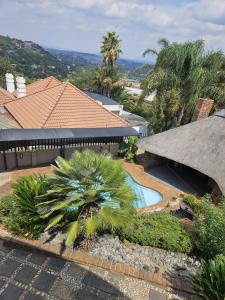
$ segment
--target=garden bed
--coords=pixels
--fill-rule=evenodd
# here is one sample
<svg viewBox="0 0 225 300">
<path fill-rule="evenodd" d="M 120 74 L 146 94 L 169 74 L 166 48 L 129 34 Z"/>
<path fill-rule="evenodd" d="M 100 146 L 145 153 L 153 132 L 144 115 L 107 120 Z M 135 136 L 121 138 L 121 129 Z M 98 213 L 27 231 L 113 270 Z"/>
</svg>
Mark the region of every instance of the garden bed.
<svg viewBox="0 0 225 300">
<path fill-rule="evenodd" d="M 161 274 L 169 277 L 178 278 L 182 280 L 187 281 L 190 273 L 194 273 L 199 270 L 200 264 L 199 260 L 195 257 L 188 256 L 187 254 L 175 252 L 168 251 L 161 249 L 147 246 L 143 246 L 127 242 L 123 243 L 120 241 L 118 237 L 114 237 L 110 235 L 105 235 L 97 238 L 96 239 L 92 249 L 89 253 L 93 256 L 101 257 L 113 263 L 123 263 L 129 265 L 133 267 L 152 272 Z"/>
</svg>

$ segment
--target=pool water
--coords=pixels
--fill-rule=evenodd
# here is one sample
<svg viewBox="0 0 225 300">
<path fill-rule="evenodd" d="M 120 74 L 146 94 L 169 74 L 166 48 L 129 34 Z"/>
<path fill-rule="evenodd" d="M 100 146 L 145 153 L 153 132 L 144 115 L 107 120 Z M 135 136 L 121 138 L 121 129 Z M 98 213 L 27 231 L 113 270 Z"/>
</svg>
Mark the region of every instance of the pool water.
<svg viewBox="0 0 225 300">
<path fill-rule="evenodd" d="M 142 208 L 151 205 L 155 204 L 161 201 L 163 197 L 162 196 L 160 193 L 154 190 L 143 186 L 139 184 L 128 174 L 127 175 L 127 181 L 134 191 L 136 193 L 137 199 L 138 200 L 134 201 L 133 206 L 136 208 Z"/>
</svg>

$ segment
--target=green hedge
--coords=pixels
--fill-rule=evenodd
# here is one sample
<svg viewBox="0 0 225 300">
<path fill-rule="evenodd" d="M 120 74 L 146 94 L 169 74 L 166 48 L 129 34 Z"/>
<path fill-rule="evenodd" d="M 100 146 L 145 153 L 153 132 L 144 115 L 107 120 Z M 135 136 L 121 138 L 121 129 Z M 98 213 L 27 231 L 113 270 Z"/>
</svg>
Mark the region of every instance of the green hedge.
<svg viewBox="0 0 225 300">
<path fill-rule="evenodd" d="M 134 218 L 132 226 L 126 227 L 115 233 L 123 240 L 127 239 L 126 240 L 146 246 L 151 246 L 161 248 L 172 251 L 179 252 L 190 253 L 192 249 L 192 243 L 189 235 L 187 231 L 181 226 L 178 218 L 169 214 L 165 212 L 156 212 L 149 215 L 138 215 Z"/>
</svg>

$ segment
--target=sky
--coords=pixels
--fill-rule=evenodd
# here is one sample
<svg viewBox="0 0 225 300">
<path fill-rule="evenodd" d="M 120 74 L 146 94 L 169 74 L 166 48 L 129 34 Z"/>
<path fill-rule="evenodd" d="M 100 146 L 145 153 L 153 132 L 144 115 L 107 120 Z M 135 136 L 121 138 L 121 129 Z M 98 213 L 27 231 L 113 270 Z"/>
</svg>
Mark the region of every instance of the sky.
<svg viewBox="0 0 225 300">
<path fill-rule="evenodd" d="M 122 41 L 123 57 L 140 60 L 145 49 L 150 48 L 158 49 L 157 41 L 162 38 L 166 38 L 170 41 L 175 42 L 183 42 L 189 40 L 204 39 L 208 49 L 222 49 L 225 53 L 225 0 L 130 0 L 0 0 L 0 34 L 7 35 L 24 40 L 31 40 L 45 46 L 61 49 L 65 49 L 93 53 L 99 53 L 100 44 L 103 35 L 108 31 L 116 31 Z"/>
</svg>

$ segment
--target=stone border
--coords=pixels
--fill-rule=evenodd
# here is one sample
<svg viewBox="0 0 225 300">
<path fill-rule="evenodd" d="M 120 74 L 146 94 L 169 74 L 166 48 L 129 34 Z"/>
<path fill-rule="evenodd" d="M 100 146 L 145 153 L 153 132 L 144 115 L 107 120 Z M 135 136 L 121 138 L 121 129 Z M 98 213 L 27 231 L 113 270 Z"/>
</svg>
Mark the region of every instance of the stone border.
<svg viewBox="0 0 225 300">
<path fill-rule="evenodd" d="M 4 229 L 0 228 L 0 239 L 17 244 L 24 246 L 35 248 L 39 250 L 48 252 L 56 255 L 67 260 L 77 263 L 85 265 L 90 265 L 103 268 L 107 270 L 113 271 L 121 274 L 129 276 L 156 284 L 163 287 L 173 288 L 180 291 L 193 294 L 191 288 L 185 283 L 179 279 L 172 278 L 168 279 L 159 274 L 138 269 L 130 266 L 126 264 L 118 263 L 114 264 L 102 258 L 89 255 L 87 252 L 78 250 L 75 251 L 67 248 L 62 251 L 61 247 L 56 245 L 45 244 L 38 240 L 29 240 L 21 237 L 13 236 Z"/>
</svg>

